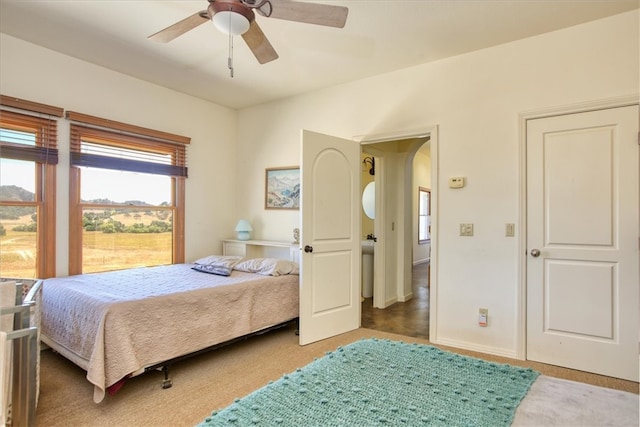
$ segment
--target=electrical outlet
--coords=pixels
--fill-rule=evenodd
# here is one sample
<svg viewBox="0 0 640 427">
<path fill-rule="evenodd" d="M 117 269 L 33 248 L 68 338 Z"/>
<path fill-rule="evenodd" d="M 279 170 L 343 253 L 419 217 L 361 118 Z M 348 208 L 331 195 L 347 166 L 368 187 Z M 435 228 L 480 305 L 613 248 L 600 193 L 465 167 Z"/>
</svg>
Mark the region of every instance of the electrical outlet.
<svg viewBox="0 0 640 427">
<path fill-rule="evenodd" d="M 488 324 L 488 309 L 484 308 L 480 308 L 479 310 L 478 321 L 479 326 L 486 327 Z"/>
<path fill-rule="evenodd" d="M 515 224 L 511 223 L 507 223 L 505 229 L 505 236 L 508 237 L 514 237 L 515 235 Z"/>
<path fill-rule="evenodd" d="M 473 224 L 460 224 L 460 236 L 473 236 Z"/>
</svg>

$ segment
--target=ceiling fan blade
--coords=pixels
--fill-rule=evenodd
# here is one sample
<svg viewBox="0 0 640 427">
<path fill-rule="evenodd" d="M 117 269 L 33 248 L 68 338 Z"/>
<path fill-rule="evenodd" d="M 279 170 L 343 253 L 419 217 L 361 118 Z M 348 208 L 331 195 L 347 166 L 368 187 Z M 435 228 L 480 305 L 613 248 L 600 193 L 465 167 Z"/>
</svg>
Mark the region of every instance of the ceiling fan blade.
<svg viewBox="0 0 640 427">
<path fill-rule="evenodd" d="M 269 0 L 272 4 L 272 11 L 270 17 L 280 19 L 305 23 L 341 28 L 345 26 L 349 8 L 340 6 L 328 5 L 316 3 L 299 2 L 287 0 Z"/>
<path fill-rule="evenodd" d="M 148 37 L 148 39 L 163 43 L 167 43 L 202 24 L 203 23 L 209 20 L 207 11 L 200 11 L 156 33 Z"/>
<path fill-rule="evenodd" d="M 249 30 L 242 34 L 244 40 L 260 64 L 263 64 L 274 60 L 278 58 L 278 55 L 264 34 L 255 20 L 251 22 Z"/>
</svg>

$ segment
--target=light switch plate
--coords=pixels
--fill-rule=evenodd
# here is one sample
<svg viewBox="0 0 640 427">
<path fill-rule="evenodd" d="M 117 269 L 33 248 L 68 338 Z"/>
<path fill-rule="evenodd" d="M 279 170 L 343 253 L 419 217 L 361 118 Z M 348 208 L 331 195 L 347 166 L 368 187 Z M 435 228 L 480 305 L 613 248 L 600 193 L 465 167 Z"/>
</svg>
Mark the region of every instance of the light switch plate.
<svg viewBox="0 0 640 427">
<path fill-rule="evenodd" d="M 449 180 L 449 187 L 452 188 L 463 188 L 465 184 L 465 178 L 463 177 L 450 177 Z"/>
<path fill-rule="evenodd" d="M 472 224 L 466 223 L 468 224 L 460 224 L 460 236 L 473 236 L 473 224 Z"/>
<path fill-rule="evenodd" d="M 515 224 L 511 223 L 507 223 L 505 229 L 505 236 L 508 237 L 514 237 L 515 235 Z"/>
</svg>

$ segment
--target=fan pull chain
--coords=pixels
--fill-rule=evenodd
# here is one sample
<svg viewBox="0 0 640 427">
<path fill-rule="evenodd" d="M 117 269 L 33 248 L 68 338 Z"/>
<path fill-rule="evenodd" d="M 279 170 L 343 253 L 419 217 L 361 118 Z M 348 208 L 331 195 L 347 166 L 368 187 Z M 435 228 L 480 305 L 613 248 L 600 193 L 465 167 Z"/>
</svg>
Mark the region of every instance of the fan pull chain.
<svg viewBox="0 0 640 427">
<path fill-rule="evenodd" d="M 230 31 L 229 36 L 229 51 L 228 62 L 228 66 L 230 73 L 230 77 L 232 78 L 234 77 L 233 58 L 233 37 Z M 231 28 L 231 14 L 229 14 L 229 28 Z"/>
</svg>

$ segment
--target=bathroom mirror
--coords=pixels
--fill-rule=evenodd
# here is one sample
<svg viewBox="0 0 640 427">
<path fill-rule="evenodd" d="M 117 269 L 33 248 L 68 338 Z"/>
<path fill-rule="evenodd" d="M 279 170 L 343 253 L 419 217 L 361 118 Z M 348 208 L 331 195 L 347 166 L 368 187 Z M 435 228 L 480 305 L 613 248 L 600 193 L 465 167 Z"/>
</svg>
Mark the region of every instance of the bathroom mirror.
<svg viewBox="0 0 640 427">
<path fill-rule="evenodd" d="M 366 216 L 371 219 L 375 219 L 375 182 L 371 182 L 367 184 L 363 192 L 362 199 L 362 205 Z"/>
</svg>

